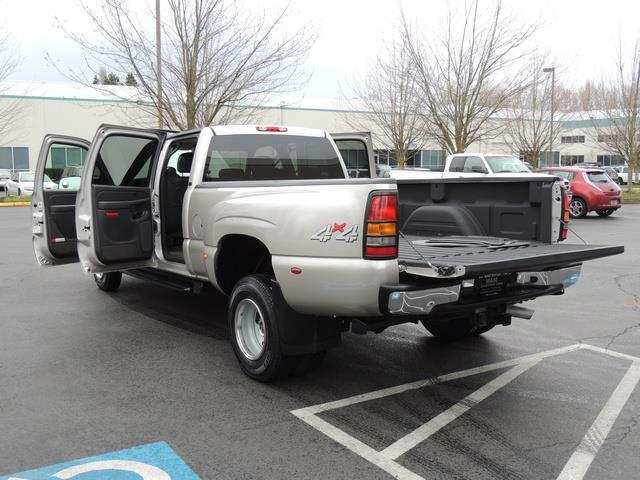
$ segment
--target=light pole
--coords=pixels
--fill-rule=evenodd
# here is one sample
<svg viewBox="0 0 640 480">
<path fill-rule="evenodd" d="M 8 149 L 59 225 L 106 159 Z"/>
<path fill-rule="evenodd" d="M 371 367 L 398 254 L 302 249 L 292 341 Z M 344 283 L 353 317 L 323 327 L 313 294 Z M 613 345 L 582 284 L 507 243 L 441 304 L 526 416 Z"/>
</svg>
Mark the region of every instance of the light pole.
<svg viewBox="0 0 640 480">
<path fill-rule="evenodd" d="M 162 90 L 161 67 L 161 28 L 160 5 L 160 0 L 156 0 L 155 4 L 156 10 L 156 64 L 157 86 L 157 95 L 158 117 L 158 128 L 163 129 L 162 103 Z"/>
<path fill-rule="evenodd" d="M 552 82 L 551 95 L 551 119 L 549 141 L 549 155 L 551 158 L 551 166 L 553 166 L 553 152 L 552 148 L 553 140 L 553 125 L 554 119 L 555 81 L 555 67 L 551 67 L 545 68 L 543 70 L 544 73 L 551 73 Z M 559 160 L 559 167 L 560 165 L 560 158 Z"/>
</svg>

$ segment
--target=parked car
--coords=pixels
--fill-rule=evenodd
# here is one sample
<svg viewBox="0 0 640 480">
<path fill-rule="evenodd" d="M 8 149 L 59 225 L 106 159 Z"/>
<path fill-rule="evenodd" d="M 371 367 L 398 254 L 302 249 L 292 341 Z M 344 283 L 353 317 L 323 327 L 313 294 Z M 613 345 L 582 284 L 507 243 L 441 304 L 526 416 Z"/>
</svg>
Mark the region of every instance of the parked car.
<svg viewBox="0 0 640 480">
<path fill-rule="evenodd" d="M 570 202 L 570 213 L 573 218 L 582 218 L 593 210 L 600 216 L 609 216 L 622 205 L 622 195 L 620 187 L 602 169 L 573 167 L 550 167 L 539 170 L 543 172 L 550 173 L 569 180 L 571 189 L 573 195 Z"/>
<path fill-rule="evenodd" d="M 7 195 L 31 195 L 34 188 L 34 184 L 35 172 L 29 171 L 25 171 L 21 172 L 15 172 L 6 183 L 6 189 Z M 44 176 L 43 186 L 44 190 L 54 190 L 58 188 L 58 185 L 51 180 L 46 174 Z"/>
<path fill-rule="evenodd" d="M 623 185 L 628 183 L 629 175 L 629 170 L 628 166 L 619 166 L 615 168 L 618 174 L 618 184 Z M 633 174 L 634 176 L 633 183 L 639 183 L 639 176 L 637 171 Z"/>
<path fill-rule="evenodd" d="M 7 181 L 11 178 L 11 174 L 10 170 L 2 169 L 0 169 L 0 191 L 6 192 L 6 185 Z"/>
</svg>

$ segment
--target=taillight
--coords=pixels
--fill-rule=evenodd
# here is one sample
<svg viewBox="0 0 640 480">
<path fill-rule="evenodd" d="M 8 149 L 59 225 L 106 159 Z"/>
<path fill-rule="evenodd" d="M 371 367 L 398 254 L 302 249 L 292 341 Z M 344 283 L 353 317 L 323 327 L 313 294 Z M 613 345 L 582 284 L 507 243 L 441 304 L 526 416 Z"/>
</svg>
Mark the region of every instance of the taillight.
<svg viewBox="0 0 640 480">
<path fill-rule="evenodd" d="M 286 132 L 288 131 L 287 127 L 277 126 L 256 126 L 256 130 L 262 132 Z"/>
<path fill-rule="evenodd" d="M 568 193 L 566 189 L 562 189 L 562 215 L 559 241 L 567 240 L 568 235 L 568 225 L 570 220 L 569 199 Z"/>
<path fill-rule="evenodd" d="M 397 193 L 373 192 L 370 197 L 367 208 L 365 231 L 364 258 L 369 259 L 387 259 L 396 258 L 398 253 L 397 244 L 398 244 L 397 219 Z"/>
</svg>

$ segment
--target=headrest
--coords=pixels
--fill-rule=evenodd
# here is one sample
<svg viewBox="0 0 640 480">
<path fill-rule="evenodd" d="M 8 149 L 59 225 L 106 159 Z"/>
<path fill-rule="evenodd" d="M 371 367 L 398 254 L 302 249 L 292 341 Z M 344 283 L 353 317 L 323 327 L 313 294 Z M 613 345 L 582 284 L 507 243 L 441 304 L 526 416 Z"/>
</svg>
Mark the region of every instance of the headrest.
<svg viewBox="0 0 640 480">
<path fill-rule="evenodd" d="M 219 179 L 222 180 L 232 181 L 235 180 L 244 180 L 244 173 L 242 169 L 238 168 L 226 168 L 219 171 Z"/>
<path fill-rule="evenodd" d="M 184 152 L 179 156 L 177 164 L 177 171 L 180 173 L 188 173 L 190 172 L 193 159 L 193 152 Z"/>
</svg>

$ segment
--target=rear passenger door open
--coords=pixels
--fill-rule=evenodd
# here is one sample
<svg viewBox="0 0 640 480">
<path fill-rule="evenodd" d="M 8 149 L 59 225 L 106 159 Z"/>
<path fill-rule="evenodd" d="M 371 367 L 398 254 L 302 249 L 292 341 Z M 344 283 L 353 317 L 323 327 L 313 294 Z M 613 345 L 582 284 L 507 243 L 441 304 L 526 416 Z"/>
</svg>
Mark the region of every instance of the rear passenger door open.
<svg viewBox="0 0 640 480">
<path fill-rule="evenodd" d="M 34 189 L 32 199 L 32 240 L 35 256 L 40 265 L 51 266 L 78 262 L 77 243 L 75 224 L 76 198 L 84 163 L 86 160 L 90 142 L 81 138 L 59 135 L 46 135 L 41 146 L 34 181 Z"/>
<path fill-rule="evenodd" d="M 78 256 L 85 272 L 96 273 L 154 266 L 154 238 L 151 197 L 152 178 L 166 133 L 162 131 L 112 126 L 101 126 L 92 143 L 78 195 L 75 221 L 78 240 Z"/>
</svg>

